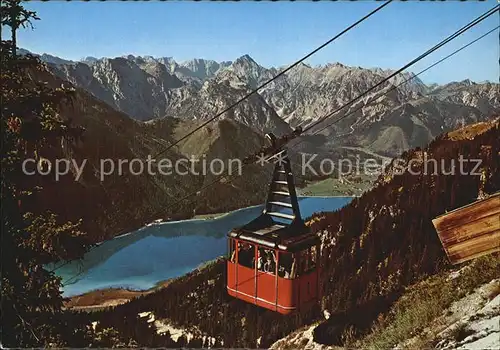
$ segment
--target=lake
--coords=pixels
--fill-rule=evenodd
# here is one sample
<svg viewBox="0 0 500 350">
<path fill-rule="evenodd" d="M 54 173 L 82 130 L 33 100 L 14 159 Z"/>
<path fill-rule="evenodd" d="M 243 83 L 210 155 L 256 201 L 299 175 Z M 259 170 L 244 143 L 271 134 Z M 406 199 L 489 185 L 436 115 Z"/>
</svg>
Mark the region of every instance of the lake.
<svg viewBox="0 0 500 350">
<path fill-rule="evenodd" d="M 204 263 L 226 254 L 227 248 L 226 234 L 233 228 L 243 225 L 261 214 L 263 206 L 259 205 L 234 211 L 213 219 L 197 219 L 169 222 L 143 228 L 102 243 L 92 249 L 79 261 L 72 262 L 55 271 L 63 279 L 63 295 L 68 297 L 85 293 L 93 290 L 109 288 L 125 288 L 135 290 L 144 290 L 152 288 L 159 282 L 181 276 L 195 269 Z M 351 201 L 353 197 L 298 197 L 302 217 L 307 218 L 316 212 L 333 211 L 346 205 Z"/>
</svg>

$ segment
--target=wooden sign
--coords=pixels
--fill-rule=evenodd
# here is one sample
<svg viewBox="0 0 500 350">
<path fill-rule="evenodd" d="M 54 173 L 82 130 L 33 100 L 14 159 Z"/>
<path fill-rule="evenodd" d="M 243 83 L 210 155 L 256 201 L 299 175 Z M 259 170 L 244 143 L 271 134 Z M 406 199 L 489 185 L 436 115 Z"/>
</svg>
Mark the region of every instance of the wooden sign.
<svg viewBox="0 0 500 350">
<path fill-rule="evenodd" d="M 452 264 L 457 264 L 485 255 L 500 251 L 500 191 L 485 199 L 477 201 L 466 206 L 458 208 L 439 216 L 432 220 L 444 249 L 449 259 Z"/>
</svg>

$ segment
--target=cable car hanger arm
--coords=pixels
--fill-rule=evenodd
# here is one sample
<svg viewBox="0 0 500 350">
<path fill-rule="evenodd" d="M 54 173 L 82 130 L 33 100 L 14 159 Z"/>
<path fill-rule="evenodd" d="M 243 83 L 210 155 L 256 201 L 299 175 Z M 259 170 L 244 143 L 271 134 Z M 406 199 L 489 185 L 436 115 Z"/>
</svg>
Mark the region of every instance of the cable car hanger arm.
<svg viewBox="0 0 500 350">
<path fill-rule="evenodd" d="M 268 141 L 270 145 L 261 147 L 259 151 L 251 155 L 244 158 L 243 161 L 244 164 L 249 164 L 254 163 L 259 160 L 265 158 L 267 162 L 271 158 L 275 157 L 283 151 L 283 147 L 292 140 L 298 137 L 302 134 L 302 127 L 298 126 L 295 130 L 278 138 L 272 133 L 267 133 L 265 136 Z"/>
</svg>

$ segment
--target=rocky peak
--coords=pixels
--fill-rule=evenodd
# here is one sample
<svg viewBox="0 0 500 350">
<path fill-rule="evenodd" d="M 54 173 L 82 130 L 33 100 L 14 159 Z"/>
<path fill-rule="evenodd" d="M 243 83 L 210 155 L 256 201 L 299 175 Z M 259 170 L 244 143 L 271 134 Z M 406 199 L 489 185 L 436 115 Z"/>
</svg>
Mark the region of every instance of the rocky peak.
<svg viewBox="0 0 500 350">
<path fill-rule="evenodd" d="M 333 63 L 328 63 L 324 66 L 327 68 L 343 68 L 341 69 L 349 68 L 349 67 L 339 62 L 335 62 Z"/>
<path fill-rule="evenodd" d="M 256 62 L 247 54 L 240 57 L 233 62 L 228 68 L 230 70 L 234 72 L 238 76 L 240 80 L 245 82 L 248 86 L 254 89 L 261 85 L 266 81 L 274 77 L 270 70 L 265 68 L 261 66 Z"/>
<path fill-rule="evenodd" d="M 75 64 L 75 62 L 70 60 L 63 59 L 59 57 L 51 55 L 46 53 L 40 54 L 34 53 L 26 49 L 22 48 L 18 48 L 17 50 L 17 54 L 23 56 L 30 54 L 31 55 L 39 57 L 40 59 L 46 63 L 56 65 L 71 64 Z"/>
<path fill-rule="evenodd" d="M 83 58 L 80 61 L 80 62 L 91 65 L 92 64 L 93 64 L 98 61 L 98 58 L 91 56 L 87 56 Z"/>
<path fill-rule="evenodd" d="M 247 54 L 244 55 L 238 58 L 231 64 L 231 68 L 235 70 L 246 71 L 260 71 L 264 69 L 266 69 L 265 68 L 261 66 Z"/>
<path fill-rule="evenodd" d="M 180 66 L 187 69 L 184 73 L 190 74 L 193 78 L 197 78 L 203 81 L 212 77 L 222 68 L 221 64 L 213 60 L 197 59 L 193 59 L 182 63 Z"/>
<path fill-rule="evenodd" d="M 475 83 L 470 80 L 470 79 L 466 79 L 460 82 L 460 84 L 464 86 L 471 86 L 475 84 Z"/>
<path fill-rule="evenodd" d="M 58 57 L 48 54 L 45 53 L 40 56 L 41 60 L 45 62 L 54 64 L 58 65 L 67 64 L 74 64 L 75 62 L 73 61 L 62 59 Z"/>
<path fill-rule="evenodd" d="M 236 59 L 235 63 L 239 63 L 246 62 L 252 64 L 257 64 L 253 58 L 248 54 L 245 54 L 240 57 Z"/>
<path fill-rule="evenodd" d="M 220 62 L 204 59 L 194 59 L 179 64 L 172 57 L 128 56 L 113 58 L 91 59 L 93 63 L 83 62 L 79 64 L 50 64 L 58 75 L 78 86 L 86 89 L 115 108 L 126 113 L 133 118 L 141 120 L 168 116 L 175 116 L 188 120 L 199 120 L 216 114 L 277 75 L 282 68 L 264 68 L 247 53 L 232 62 Z M 411 72 L 401 72 L 344 111 L 350 113 L 340 122 L 322 132 L 329 139 L 335 139 L 336 144 L 344 144 L 368 147 L 373 151 L 393 156 L 410 147 L 421 146 L 440 133 L 454 127 L 459 119 L 468 122 L 479 121 L 498 113 L 500 106 L 497 83 L 477 84 L 467 80 L 440 86 L 427 86 Z M 277 129 L 287 131 L 290 127 L 279 118 L 285 120 L 293 127 L 300 125 L 306 127 L 329 112 L 339 108 L 395 72 L 390 69 L 352 67 L 337 62 L 313 67 L 301 63 L 269 84 L 224 117 L 235 120 L 263 132 Z M 397 84 L 399 89 L 387 91 Z"/>
<path fill-rule="evenodd" d="M 123 58 L 124 58 L 128 60 L 135 61 L 135 59 L 136 61 L 136 56 L 130 54 L 128 55 L 124 55 L 120 57 Z M 138 58 L 140 58 L 140 56 L 137 57 Z"/>
</svg>

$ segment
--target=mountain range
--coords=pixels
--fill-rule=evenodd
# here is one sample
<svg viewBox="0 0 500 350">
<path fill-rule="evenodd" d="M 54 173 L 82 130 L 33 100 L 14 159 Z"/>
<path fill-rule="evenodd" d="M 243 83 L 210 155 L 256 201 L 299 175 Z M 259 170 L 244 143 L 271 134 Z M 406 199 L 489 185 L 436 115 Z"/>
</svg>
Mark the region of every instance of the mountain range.
<svg viewBox="0 0 500 350">
<path fill-rule="evenodd" d="M 227 108 L 282 71 L 285 67 L 267 68 L 260 65 L 247 54 L 232 61 L 217 62 L 212 60 L 196 59 L 178 63 L 172 57 L 128 56 L 112 58 L 98 58 L 88 57 L 78 62 L 70 61 L 45 54 L 40 57 L 47 63 L 54 74 L 89 92 L 112 107 L 139 121 L 168 117 L 175 117 L 187 120 L 205 120 Z M 341 109 L 325 122 L 312 129 L 325 136 L 315 147 L 324 150 L 345 146 L 358 147 L 389 156 L 396 156 L 411 148 L 424 146 L 438 135 L 466 124 L 489 119 L 500 112 L 499 84 L 487 82 L 478 84 L 468 80 L 441 85 L 427 85 L 412 73 L 403 71 L 347 108 Z M 335 63 L 314 67 L 301 63 L 272 82 L 222 116 L 244 124 L 261 133 L 272 131 L 278 134 L 286 133 L 296 126 L 306 127 L 331 112 L 335 111 L 395 71 L 378 68 L 349 67 L 340 63 Z M 327 125 L 339 118 L 343 119 L 331 126 Z"/>
<path fill-rule="evenodd" d="M 63 142 L 56 146 L 48 146 L 40 150 L 40 155 L 54 163 L 55 159 L 66 159 L 74 161 L 77 165 L 85 164 L 81 177 L 75 179 L 76 166 L 72 165 L 68 176 L 58 178 L 37 174 L 23 178 L 30 187 L 40 186 L 44 189 L 22 204 L 26 210 L 35 212 L 49 210 L 57 214 L 61 220 L 76 221 L 83 217 L 83 228 L 92 242 L 97 242 L 138 228 L 155 219 L 175 219 L 190 218 L 196 213 L 210 213 L 227 211 L 255 204 L 261 203 L 267 192 L 266 186 L 262 186 L 268 179 L 267 169 L 254 164 L 245 168 L 245 176 L 235 176 L 231 183 L 221 181 L 190 200 L 178 201 L 188 194 L 199 191 L 213 181 L 214 175 L 202 173 L 202 162 L 196 162 L 194 172 L 189 162 L 182 174 L 172 170 L 169 174 L 160 174 L 158 162 L 152 162 L 153 175 L 145 171 L 138 173 L 126 164 L 120 166 L 118 160 L 142 160 L 144 165 L 149 154 L 154 160 L 159 153 L 173 164 L 179 159 L 188 160 L 193 156 L 205 160 L 209 164 L 212 159 L 242 159 L 250 152 L 256 152 L 264 143 L 264 137 L 244 124 L 228 119 L 220 120 L 201 128 L 196 139 L 188 139 L 178 144 L 175 148 L 165 151 L 166 147 L 190 130 L 200 126 L 200 121 L 174 118 L 161 118 L 147 122 L 140 122 L 113 108 L 83 89 L 76 87 L 72 94 L 71 103 L 59 105 L 58 115 L 84 130 L 81 139 Z M 30 72 L 33 88 L 38 84 L 43 84 L 55 89 L 72 86 L 46 70 Z M 111 165 L 102 166 L 104 160 L 111 160 L 116 168 L 110 172 Z"/>
<path fill-rule="evenodd" d="M 419 334 L 434 337 L 445 328 L 438 327 L 436 332 L 426 330 L 424 326 L 456 300 L 468 296 L 467 304 L 471 303 L 470 293 L 479 285 L 498 279 L 499 254 L 478 258 L 473 263 L 457 265 L 452 277 L 450 264 L 432 222 L 436 216 L 474 202 L 482 192 L 493 194 L 500 190 L 500 151 L 500 119 L 467 126 L 437 138 L 424 149 L 409 150 L 402 158 L 407 165 L 411 161 L 418 172 L 407 170 L 397 175 L 389 173 L 380 176 L 376 186 L 337 211 L 316 213 L 305 221 L 321 239 L 320 274 L 321 301 L 311 309 L 301 310 L 292 316 L 284 316 L 228 296 L 226 292 L 226 268 L 224 259 L 218 259 L 177 279 L 169 281 L 167 286 L 118 306 L 105 308 L 101 311 L 86 313 L 86 322 L 96 324 L 97 329 L 116 329 L 123 344 L 134 343 L 149 347 L 165 346 L 195 348 L 208 347 L 282 349 L 396 348 L 397 343 Z M 441 172 L 427 172 L 423 160 L 424 152 L 434 159 L 449 164 L 463 156 L 467 159 L 480 159 L 482 176 L 471 176 L 472 163 L 465 165 L 465 171 L 447 175 Z M 371 332 L 383 334 L 382 330 L 390 330 L 394 337 L 387 337 L 383 346 L 351 347 L 353 340 L 360 340 Z M 389 311 L 396 300 L 406 302 L 401 318 L 395 318 Z M 491 337 L 497 340 L 495 328 L 488 326 L 477 338 Z M 431 342 L 411 348 L 438 348 Z M 434 275 L 438 282 L 430 283 L 423 278 Z M 164 329 L 175 330 L 177 344 L 172 344 L 173 334 Z M 424 282 L 419 290 L 412 288 L 415 282 Z M 154 323 L 139 315 L 154 315 Z M 482 307 L 487 300 L 474 297 Z M 428 318 L 427 309 L 432 309 L 433 315 Z M 443 298 L 440 302 L 435 301 L 436 295 Z M 178 333 L 187 335 L 183 340 Z M 498 287 L 492 298 L 498 295 Z"/>
</svg>

